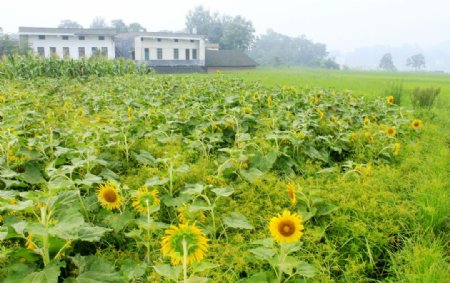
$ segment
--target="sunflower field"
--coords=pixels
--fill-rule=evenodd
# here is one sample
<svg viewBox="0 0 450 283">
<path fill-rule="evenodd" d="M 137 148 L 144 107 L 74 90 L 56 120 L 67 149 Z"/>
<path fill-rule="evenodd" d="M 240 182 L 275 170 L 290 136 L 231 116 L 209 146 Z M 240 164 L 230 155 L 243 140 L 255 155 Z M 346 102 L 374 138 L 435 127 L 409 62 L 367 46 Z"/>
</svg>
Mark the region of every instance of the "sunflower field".
<svg viewBox="0 0 450 283">
<path fill-rule="evenodd" d="M 417 187 L 429 185 L 428 176 L 419 174 L 423 165 L 446 167 L 448 148 L 441 147 L 441 159 L 424 160 L 428 147 L 427 133 L 439 130 L 429 125 L 425 116 L 396 105 L 390 96 L 372 100 L 353 95 L 351 91 L 286 86 L 272 87 L 219 74 L 207 76 L 134 75 L 91 77 L 37 77 L 30 79 L 7 78 L 0 81 L 0 282 L 355 282 L 400 282 L 408 273 L 408 243 L 418 234 L 411 234 L 419 226 L 439 231 L 444 225 L 449 206 L 444 203 L 437 211 L 417 204 Z M 443 178 L 434 180 L 436 188 L 448 185 Z M 415 158 L 407 159 L 414 152 Z"/>
</svg>

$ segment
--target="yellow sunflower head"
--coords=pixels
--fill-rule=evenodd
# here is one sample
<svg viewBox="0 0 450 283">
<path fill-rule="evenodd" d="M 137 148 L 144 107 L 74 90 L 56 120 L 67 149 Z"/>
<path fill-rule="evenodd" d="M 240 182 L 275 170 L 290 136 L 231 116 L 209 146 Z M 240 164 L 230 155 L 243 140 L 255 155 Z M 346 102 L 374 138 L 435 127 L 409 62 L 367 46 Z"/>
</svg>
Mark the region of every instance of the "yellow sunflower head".
<svg viewBox="0 0 450 283">
<path fill-rule="evenodd" d="M 393 151 L 393 155 L 396 156 L 398 155 L 400 151 L 401 145 L 400 143 L 394 143 Z"/>
<path fill-rule="evenodd" d="M 395 100 L 394 97 L 395 96 L 388 96 L 387 98 L 387 102 L 392 105 L 393 105 Z"/>
<path fill-rule="evenodd" d="M 183 259 L 184 250 L 183 249 L 183 242 L 186 242 L 187 252 L 187 264 L 188 264 L 202 260 L 207 250 L 207 243 L 208 239 L 204 236 L 201 230 L 194 225 L 189 225 L 189 223 L 184 223 L 177 226 L 172 225 L 169 229 L 165 231 L 165 235 L 162 239 L 161 246 L 162 244 L 162 252 L 164 256 L 170 256 L 172 265 L 178 265 Z"/>
<path fill-rule="evenodd" d="M 395 128 L 391 127 L 387 127 L 385 131 L 388 136 L 393 137 L 396 135 L 396 131 Z"/>
<path fill-rule="evenodd" d="M 287 185 L 287 190 L 288 196 L 290 200 L 292 205 L 295 205 L 297 201 L 296 198 L 295 194 L 296 188 L 295 184 L 293 182 L 289 182 Z"/>
<path fill-rule="evenodd" d="M 100 202 L 101 206 L 109 210 L 117 209 L 121 206 L 122 202 L 123 201 L 119 190 L 112 182 L 109 181 L 104 184 L 100 185 L 97 192 L 98 201 Z"/>
<path fill-rule="evenodd" d="M 416 120 L 413 120 L 412 124 L 411 124 L 413 129 L 415 130 L 420 129 L 423 125 L 423 124 L 422 120 L 418 119 L 414 119 Z"/>
<path fill-rule="evenodd" d="M 140 213 L 143 214 L 147 214 L 148 210 L 148 208 L 157 206 L 161 203 L 158 196 L 158 192 L 155 188 L 153 191 L 149 191 L 147 187 L 140 187 L 133 197 L 133 201 L 132 204 L 135 210 Z"/>
<path fill-rule="evenodd" d="M 26 238 L 27 240 L 25 244 L 26 249 L 32 250 L 37 249 L 37 248 L 33 241 L 33 237 L 32 234 L 28 234 L 28 236 Z"/>
<path fill-rule="evenodd" d="M 366 127 L 370 125 L 370 118 L 367 116 L 365 116 L 364 119 L 364 126 Z"/>
<path fill-rule="evenodd" d="M 285 210 L 282 214 L 272 218 L 269 225 L 270 231 L 273 237 L 277 242 L 282 243 L 293 243 L 299 240 L 303 234 L 304 227 L 302 223 L 301 217 L 295 213 L 291 214 L 289 211 Z"/>
</svg>

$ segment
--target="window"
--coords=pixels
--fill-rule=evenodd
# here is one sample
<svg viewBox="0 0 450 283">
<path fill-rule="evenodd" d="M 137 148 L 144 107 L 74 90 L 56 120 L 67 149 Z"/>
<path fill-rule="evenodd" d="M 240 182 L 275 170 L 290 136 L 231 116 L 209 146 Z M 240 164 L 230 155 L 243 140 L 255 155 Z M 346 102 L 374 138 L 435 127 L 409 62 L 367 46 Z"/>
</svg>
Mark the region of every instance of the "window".
<svg viewBox="0 0 450 283">
<path fill-rule="evenodd" d="M 173 56 L 175 60 L 178 60 L 179 58 L 179 50 L 180 49 L 176 48 L 174 50 L 174 55 Z"/>
<path fill-rule="evenodd" d="M 45 40 L 45 35 L 38 35 L 38 39 L 41 40 Z"/>
<path fill-rule="evenodd" d="M 44 47 L 37 47 L 37 52 L 39 56 L 45 57 L 45 51 Z"/>
<path fill-rule="evenodd" d="M 190 49 L 185 49 L 185 60 L 190 60 Z"/>
<path fill-rule="evenodd" d="M 56 47 L 50 47 L 50 55 L 54 55 L 52 56 L 56 55 Z"/>
<path fill-rule="evenodd" d="M 70 57 L 70 51 L 69 47 L 63 47 L 63 57 L 66 58 Z"/>
<path fill-rule="evenodd" d="M 101 40 L 105 40 L 105 36 L 99 36 L 98 39 Z"/>
<path fill-rule="evenodd" d="M 194 40 L 190 40 L 191 43 L 194 43 Z"/>
<path fill-rule="evenodd" d="M 159 60 L 163 59 L 163 52 L 162 48 L 157 48 L 157 59 Z"/>
<path fill-rule="evenodd" d="M 85 40 L 85 36 L 79 36 L 78 39 L 81 40 Z"/>
<path fill-rule="evenodd" d="M 62 36 L 62 40 L 68 40 L 70 38 L 67 36 Z"/>
<path fill-rule="evenodd" d="M 107 57 L 108 53 L 108 48 L 107 47 L 102 47 L 101 50 L 102 57 L 103 56 Z"/>
<path fill-rule="evenodd" d="M 144 51 L 144 58 L 145 60 L 149 60 L 150 55 L 149 52 L 149 48 L 145 48 Z"/>
<path fill-rule="evenodd" d="M 174 42 L 178 42 L 179 40 L 178 39 L 174 39 Z"/>
<path fill-rule="evenodd" d="M 85 57 L 85 47 L 79 47 L 78 50 L 78 57 L 80 58 Z"/>
<path fill-rule="evenodd" d="M 192 59 L 196 60 L 197 58 L 197 49 L 192 49 Z"/>
<path fill-rule="evenodd" d="M 161 38 L 157 38 L 157 41 L 160 42 L 161 42 L 162 39 Z"/>
<path fill-rule="evenodd" d="M 91 48 L 92 54 L 93 55 L 98 55 L 98 48 L 97 47 L 93 47 Z"/>
</svg>

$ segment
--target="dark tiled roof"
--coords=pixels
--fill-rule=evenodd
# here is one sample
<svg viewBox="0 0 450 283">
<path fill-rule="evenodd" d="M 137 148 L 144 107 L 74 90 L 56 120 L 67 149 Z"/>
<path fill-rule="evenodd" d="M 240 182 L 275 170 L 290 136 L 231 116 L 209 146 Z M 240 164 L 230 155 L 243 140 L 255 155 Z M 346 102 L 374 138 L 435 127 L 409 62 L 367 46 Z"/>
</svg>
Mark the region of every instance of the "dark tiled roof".
<svg viewBox="0 0 450 283">
<path fill-rule="evenodd" d="M 115 35 L 116 33 L 115 29 L 110 28 L 98 29 L 91 29 L 69 28 L 52 28 L 30 27 L 19 27 L 19 33 L 24 34 L 30 33 L 59 34 L 63 34 L 86 35 Z"/>
<path fill-rule="evenodd" d="M 257 63 L 243 52 L 238 50 L 206 50 L 205 66 L 208 67 L 256 67 Z"/>
</svg>

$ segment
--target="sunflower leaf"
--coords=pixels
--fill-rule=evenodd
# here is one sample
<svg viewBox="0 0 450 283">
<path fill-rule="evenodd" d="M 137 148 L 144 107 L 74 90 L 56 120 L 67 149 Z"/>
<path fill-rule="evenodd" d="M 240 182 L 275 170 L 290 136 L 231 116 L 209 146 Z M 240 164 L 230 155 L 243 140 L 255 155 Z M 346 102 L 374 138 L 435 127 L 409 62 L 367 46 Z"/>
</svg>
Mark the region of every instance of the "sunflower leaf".
<svg viewBox="0 0 450 283">
<path fill-rule="evenodd" d="M 248 220 L 243 214 L 235 212 L 231 212 L 228 217 L 226 215 L 223 219 L 225 225 L 232 228 L 248 229 L 250 230 L 254 228 L 248 221 Z"/>
<path fill-rule="evenodd" d="M 232 188 L 217 188 L 210 190 L 213 191 L 217 196 L 228 197 L 234 193 L 234 189 Z"/>
<path fill-rule="evenodd" d="M 77 255 L 70 258 L 79 270 L 77 278 L 69 278 L 64 281 L 66 283 L 86 283 L 117 282 L 122 282 L 123 279 L 118 272 L 115 271 L 115 267 L 110 263 L 104 259 L 93 255 L 82 257 L 84 256 Z"/>
<path fill-rule="evenodd" d="M 178 281 L 178 278 L 180 273 L 182 269 L 182 266 L 172 266 L 168 264 L 160 264 L 162 265 L 157 265 L 153 266 L 153 267 L 158 274 L 174 281 Z"/>
<path fill-rule="evenodd" d="M 276 254 L 276 250 L 262 247 L 259 247 L 254 249 L 248 250 L 258 258 L 264 260 L 269 260 Z"/>
<path fill-rule="evenodd" d="M 24 283 L 28 282 L 45 283 L 56 283 L 58 282 L 58 278 L 60 274 L 60 268 L 65 265 L 65 263 L 59 262 L 50 262 L 43 270 L 31 273 L 24 277 L 23 280 L 22 280 L 18 282 Z"/>
<path fill-rule="evenodd" d="M 316 268 L 312 265 L 308 263 L 303 261 L 299 261 L 296 266 L 296 274 L 298 274 L 305 277 L 310 278 L 314 277 L 316 273 Z"/>
<path fill-rule="evenodd" d="M 192 263 L 192 267 L 193 273 L 200 272 L 201 272 L 218 267 L 220 265 L 204 261 L 200 261 L 202 262 L 197 262 L 193 264 Z"/>
</svg>

